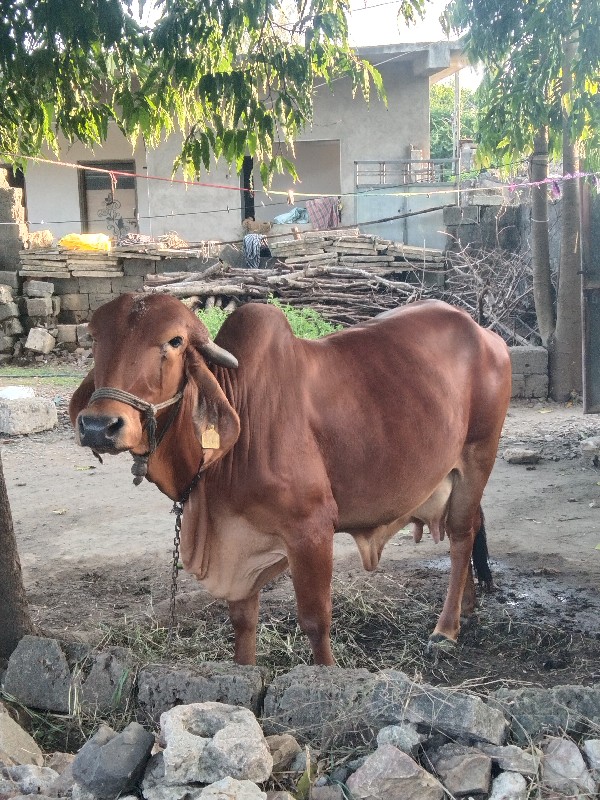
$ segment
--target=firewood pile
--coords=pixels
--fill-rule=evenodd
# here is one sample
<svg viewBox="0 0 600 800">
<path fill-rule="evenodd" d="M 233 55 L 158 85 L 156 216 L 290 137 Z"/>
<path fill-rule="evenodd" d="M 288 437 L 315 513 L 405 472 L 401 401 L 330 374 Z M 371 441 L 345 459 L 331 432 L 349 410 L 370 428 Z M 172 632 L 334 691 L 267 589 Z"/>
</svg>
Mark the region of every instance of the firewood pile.
<svg viewBox="0 0 600 800">
<path fill-rule="evenodd" d="M 311 306 L 332 323 L 347 325 L 366 320 L 385 310 L 421 297 L 425 290 L 424 271 L 442 275 L 445 268 L 445 258 L 442 251 L 408 247 L 372 236 L 361 235 L 355 230 L 312 232 L 299 239 L 269 242 L 272 255 L 278 259 L 273 267 L 266 269 L 247 269 L 223 263 L 199 273 L 172 273 L 145 276 L 144 292 L 166 292 L 186 301 L 192 307 L 203 308 L 215 305 L 231 308 L 248 300 L 267 302 L 270 296 L 292 306 Z"/>
</svg>

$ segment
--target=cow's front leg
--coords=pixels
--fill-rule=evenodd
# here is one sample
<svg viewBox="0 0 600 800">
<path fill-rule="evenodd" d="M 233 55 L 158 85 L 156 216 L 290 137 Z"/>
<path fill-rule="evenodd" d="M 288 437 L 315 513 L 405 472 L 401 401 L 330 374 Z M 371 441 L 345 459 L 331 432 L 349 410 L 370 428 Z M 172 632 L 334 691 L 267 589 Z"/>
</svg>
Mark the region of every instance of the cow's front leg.
<svg viewBox="0 0 600 800">
<path fill-rule="evenodd" d="M 318 665 L 334 665 L 335 661 L 331 649 L 330 634 L 332 609 L 331 588 L 333 564 L 333 531 L 329 533 L 322 533 L 307 537 L 301 535 L 288 548 L 288 557 L 296 598 L 299 627 L 308 637 L 312 648 L 314 663 Z"/>
<path fill-rule="evenodd" d="M 234 631 L 235 638 L 234 653 L 234 661 L 239 664 L 252 665 L 256 664 L 256 637 L 259 609 L 259 592 L 244 600 L 228 602 L 229 615 Z"/>
</svg>

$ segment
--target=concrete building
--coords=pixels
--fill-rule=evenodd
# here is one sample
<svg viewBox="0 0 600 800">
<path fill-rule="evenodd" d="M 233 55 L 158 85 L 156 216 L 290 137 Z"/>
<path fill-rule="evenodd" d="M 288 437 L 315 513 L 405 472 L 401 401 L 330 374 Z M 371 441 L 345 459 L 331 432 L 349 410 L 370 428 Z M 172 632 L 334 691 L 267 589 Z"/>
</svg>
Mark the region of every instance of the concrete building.
<svg viewBox="0 0 600 800">
<path fill-rule="evenodd" d="M 39 162 L 31 163 L 26 174 L 26 207 L 30 230 L 49 229 L 58 237 L 71 232 L 109 232 L 135 231 L 156 236 L 172 231 L 191 242 L 240 239 L 242 219 L 253 213 L 257 220 L 270 220 L 288 209 L 286 193 L 294 189 L 296 203 L 321 194 L 337 195 L 341 198 L 342 224 L 358 224 L 453 201 L 453 165 L 429 161 L 429 86 L 467 65 L 459 43 L 435 43 L 394 45 L 359 48 L 359 54 L 377 66 L 382 75 L 388 104 L 373 97 L 369 104 L 359 95 L 353 97 L 348 78 L 316 88 L 313 126 L 303 132 L 289 156 L 295 160 L 301 183 L 293 184 L 289 175 L 277 176 L 268 195 L 262 187 L 257 169 L 248 158 L 241 177 L 220 161 L 202 181 L 225 188 L 169 182 L 181 139 L 173 135 L 152 151 L 141 141 L 133 148 L 113 125 L 106 143 L 92 152 L 78 143 L 62 149 L 60 161 L 136 174 L 132 177 L 120 177 L 112 193 L 110 175 Z M 377 233 L 414 244 L 443 247 L 441 212 L 416 217 L 409 227 L 404 220 L 367 227 L 364 231 Z M 252 175 L 254 191 L 253 207 L 248 193 L 239 190 L 250 185 Z M 428 198 L 423 184 L 442 187 Z"/>
</svg>

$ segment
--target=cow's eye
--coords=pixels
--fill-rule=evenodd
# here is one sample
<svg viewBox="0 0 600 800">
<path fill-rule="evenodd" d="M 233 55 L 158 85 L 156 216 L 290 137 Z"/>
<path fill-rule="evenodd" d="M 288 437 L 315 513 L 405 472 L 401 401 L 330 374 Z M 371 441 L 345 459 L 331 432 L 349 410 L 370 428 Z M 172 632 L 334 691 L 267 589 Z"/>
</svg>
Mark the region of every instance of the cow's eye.
<svg viewBox="0 0 600 800">
<path fill-rule="evenodd" d="M 168 341 L 169 345 L 173 347 L 173 348 L 177 348 L 181 346 L 183 343 L 183 339 L 181 336 L 177 336 Z"/>
</svg>

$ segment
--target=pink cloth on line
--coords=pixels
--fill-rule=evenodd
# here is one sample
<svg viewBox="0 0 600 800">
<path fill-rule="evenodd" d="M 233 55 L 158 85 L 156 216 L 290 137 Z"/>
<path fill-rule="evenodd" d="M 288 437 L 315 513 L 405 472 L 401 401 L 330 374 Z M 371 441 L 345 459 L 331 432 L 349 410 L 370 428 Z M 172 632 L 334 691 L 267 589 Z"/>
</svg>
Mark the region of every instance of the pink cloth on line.
<svg viewBox="0 0 600 800">
<path fill-rule="evenodd" d="M 337 228 L 340 222 L 338 197 L 324 197 L 306 201 L 306 206 L 310 221 L 315 230 L 320 230 Z"/>
</svg>

